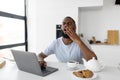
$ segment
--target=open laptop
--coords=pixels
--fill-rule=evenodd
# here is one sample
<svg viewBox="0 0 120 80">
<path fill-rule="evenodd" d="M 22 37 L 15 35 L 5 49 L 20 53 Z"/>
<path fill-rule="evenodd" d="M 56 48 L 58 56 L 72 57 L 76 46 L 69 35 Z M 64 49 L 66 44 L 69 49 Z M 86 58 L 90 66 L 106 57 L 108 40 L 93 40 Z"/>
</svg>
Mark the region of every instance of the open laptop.
<svg viewBox="0 0 120 80">
<path fill-rule="evenodd" d="M 35 53 L 28 52 L 16 50 L 11 50 L 14 58 L 19 69 L 23 71 L 31 73 L 36 74 L 40 76 L 45 76 L 50 74 L 58 70 L 57 68 L 49 67 L 47 65 L 46 69 L 41 69 L 41 65 L 39 64 L 38 59 Z"/>
</svg>

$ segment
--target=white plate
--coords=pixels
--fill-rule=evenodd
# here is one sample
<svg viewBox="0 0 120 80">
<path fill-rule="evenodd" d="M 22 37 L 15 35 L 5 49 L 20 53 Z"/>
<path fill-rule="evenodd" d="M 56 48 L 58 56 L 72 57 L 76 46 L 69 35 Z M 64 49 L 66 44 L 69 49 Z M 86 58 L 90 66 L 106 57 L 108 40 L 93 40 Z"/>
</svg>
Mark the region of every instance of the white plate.
<svg viewBox="0 0 120 80">
<path fill-rule="evenodd" d="M 90 78 L 82 78 L 78 77 L 73 74 L 72 73 L 73 80 L 93 80 L 97 78 L 97 74 L 94 73 L 92 77 Z"/>
</svg>

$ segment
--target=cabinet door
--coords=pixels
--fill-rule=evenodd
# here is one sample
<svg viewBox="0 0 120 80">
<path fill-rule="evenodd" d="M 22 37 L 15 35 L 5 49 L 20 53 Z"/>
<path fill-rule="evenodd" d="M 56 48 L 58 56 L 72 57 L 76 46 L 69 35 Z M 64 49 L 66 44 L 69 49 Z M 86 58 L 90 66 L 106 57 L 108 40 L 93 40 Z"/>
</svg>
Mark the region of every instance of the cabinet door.
<svg viewBox="0 0 120 80">
<path fill-rule="evenodd" d="M 119 31 L 117 30 L 108 30 L 108 44 L 113 44 L 111 45 L 117 44 L 118 46 L 119 42 Z"/>
</svg>

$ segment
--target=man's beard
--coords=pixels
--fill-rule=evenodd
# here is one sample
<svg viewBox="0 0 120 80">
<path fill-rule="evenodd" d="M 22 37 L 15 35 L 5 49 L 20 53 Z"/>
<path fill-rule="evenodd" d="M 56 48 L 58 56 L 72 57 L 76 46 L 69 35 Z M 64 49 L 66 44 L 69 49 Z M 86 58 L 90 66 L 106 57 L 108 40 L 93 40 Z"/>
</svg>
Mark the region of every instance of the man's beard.
<svg viewBox="0 0 120 80">
<path fill-rule="evenodd" d="M 62 31 L 61 30 L 63 38 L 71 39 L 70 38 L 70 37 Z"/>
</svg>

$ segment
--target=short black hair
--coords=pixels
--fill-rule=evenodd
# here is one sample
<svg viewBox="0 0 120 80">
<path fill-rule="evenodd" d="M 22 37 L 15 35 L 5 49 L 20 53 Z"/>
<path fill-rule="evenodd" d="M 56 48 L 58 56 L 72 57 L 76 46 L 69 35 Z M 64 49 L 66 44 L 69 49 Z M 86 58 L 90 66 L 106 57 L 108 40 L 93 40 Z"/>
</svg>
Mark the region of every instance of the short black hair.
<svg viewBox="0 0 120 80">
<path fill-rule="evenodd" d="M 76 27 L 76 25 L 75 21 L 72 17 L 68 16 L 67 16 L 63 19 L 67 18 L 71 19 L 73 22 Z"/>
</svg>

